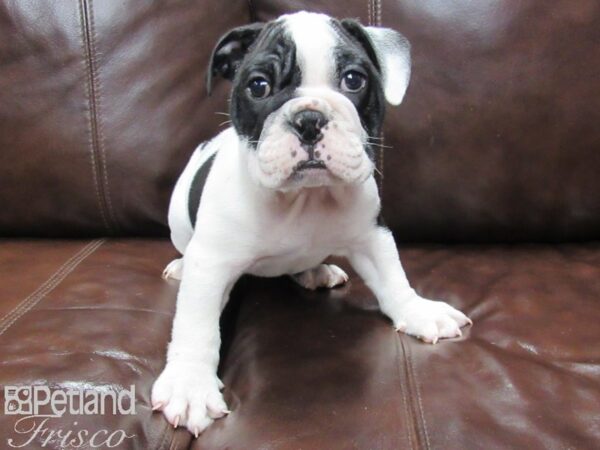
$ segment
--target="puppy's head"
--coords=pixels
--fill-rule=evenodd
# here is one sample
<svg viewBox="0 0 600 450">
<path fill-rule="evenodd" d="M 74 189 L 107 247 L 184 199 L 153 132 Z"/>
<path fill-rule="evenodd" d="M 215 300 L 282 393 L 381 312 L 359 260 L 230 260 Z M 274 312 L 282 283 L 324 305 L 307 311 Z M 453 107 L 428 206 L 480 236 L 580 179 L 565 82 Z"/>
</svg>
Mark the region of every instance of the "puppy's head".
<svg viewBox="0 0 600 450">
<path fill-rule="evenodd" d="M 407 40 L 391 29 L 364 27 L 354 20 L 337 20 L 325 15 L 301 12 L 284 16 L 265 24 L 254 24 L 234 29 L 221 38 L 212 55 L 207 82 L 209 93 L 213 76 L 219 75 L 234 81 L 231 102 L 231 119 L 236 131 L 248 144 L 247 164 L 252 178 L 263 187 L 280 190 L 363 182 L 372 174 L 374 167 L 371 139 L 378 137 L 383 119 L 385 99 L 395 106 L 402 101 L 410 76 L 410 49 Z"/>
</svg>

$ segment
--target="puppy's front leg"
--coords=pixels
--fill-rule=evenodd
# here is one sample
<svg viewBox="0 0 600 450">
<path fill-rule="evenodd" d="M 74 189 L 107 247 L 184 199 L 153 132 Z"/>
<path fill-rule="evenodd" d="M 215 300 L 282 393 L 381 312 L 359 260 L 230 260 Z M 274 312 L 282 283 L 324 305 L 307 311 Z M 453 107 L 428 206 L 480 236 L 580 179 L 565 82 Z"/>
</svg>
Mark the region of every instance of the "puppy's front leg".
<svg viewBox="0 0 600 450">
<path fill-rule="evenodd" d="M 160 409 L 173 426 L 184 425 L 196 436 L 215 420 L 229 413 L 220 391 L 222 384 L 217 377 L 220 342 L 219 318 L 227 300 L 231 287 L 240 274 L 230 262 L 223 260 L 223 252 L 211 251 L 192 240 L 188 246 L 184 258 L 182 279 L 178 295 L 171 342 L 168 349 L 166 366 L 154 385 L 152 391 L 152 401 L 153 409 Z"/>
<path fill-rule="evenodd" d="M 403 270 L 392 234 L 387 228 L 375 227 L 367 236 L 353 248 L 349 255 L 351 264 L 377 297 L 381 309 L 393 322 L 396 329 L 417 337 L 428 343 L 435 343 L 441 338 L 449 338 L 461 336 L 460 328 L 472 322 L 467 316 L 444 302 L 428 300 L 421 297 L 411 288 Z"/>
</svg>

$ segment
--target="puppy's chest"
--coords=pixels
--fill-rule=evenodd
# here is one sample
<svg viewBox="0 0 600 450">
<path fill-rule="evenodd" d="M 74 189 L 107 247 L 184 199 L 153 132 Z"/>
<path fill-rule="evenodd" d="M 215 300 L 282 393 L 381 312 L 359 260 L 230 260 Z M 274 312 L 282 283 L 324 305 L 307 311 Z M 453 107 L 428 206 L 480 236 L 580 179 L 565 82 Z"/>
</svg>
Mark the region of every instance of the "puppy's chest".
<svg viewBox="0 0 600 450">
<path fill-rule="evenodd" d="M 265 231 L 257 246 L 257 256 L 250 269 L 250 273 L 263 276 L 275 276 L 283 274 L 300 272 L 311 268 L 319 264 L 327 257 L 333 254 L 340 254 L 351 245 L 353 241 L 367 229 L 370 222 L 367 218 L 369 214 L 366 210 L 361 213 L 351 204 L 343 204 L 335 205 L 321 202 L 313 204 L 294 205 L 296 209 L 290 208 L 280 211 L 276 209 L 271 212 L 263 226 Z"/>
<path fill-rule="evenodd" d="M 260 276 L 276 276 L 301 272 L 316 266 L 329 256 L 333 254 L 337 254 L 344 245 L 344 239 L 339 235 L 327 232 L 321 233 L 311 230 L 295 229 L 285 233 L 273 233 L 266 239 L 262 241 L 255 258 L 249 269 L 249 273 Z"/>
</svg>

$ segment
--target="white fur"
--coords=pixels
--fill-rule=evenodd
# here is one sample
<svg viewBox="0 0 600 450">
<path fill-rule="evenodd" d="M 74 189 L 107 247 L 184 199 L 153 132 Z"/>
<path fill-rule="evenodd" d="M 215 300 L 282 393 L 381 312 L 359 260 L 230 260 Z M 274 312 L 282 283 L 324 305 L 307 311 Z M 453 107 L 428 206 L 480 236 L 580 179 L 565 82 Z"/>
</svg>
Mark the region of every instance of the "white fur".
<svg viewBox="0 0 600 450">
<path fill-rule="evenodd" d="M 382 69 L 384 92 L 387 101 L 393 105 L 399 105 L 403 99 L 409 83 L 411 72 L 410 45 L 408 41 L 398 33 L 391 29 L 375 27 L 366 27 L 365 29 L 376 52 L 378 60 Z"/>
<path fill-rule="evenodd" d="M 181 277 L 171 341 L 167 356 L 167 365 L 153 387 L 152 402 L 155 409 L 161 409 L 173 425 L 184 425 L 196 435 L 228 411 L 220 391 L 222 385 L 216 375 L 220 345 L 219 318 L 234 283 L 244 273 L 270 277 L 289 274 L 308 288 L 341 284 L 348 276 L 337 267 L 321 265 L 331 254 L 346 257 L 376 296 L 382 310 L 398 329 L 432 343 L 441 338 L 460 336 L 460 328 L 470 322 L 466 316 L 445 303 L 423 299 L 408 285 L 391 232 L 376 225 L 380 201 L 371 163 L 363 149 L 365 136 L 352 104 L 325 83 L 329 69 L 316 63 L 332 51 L 323 16 L 304 13 L 287 17 L 300 54 L 306 56 L 303 70 L 309 71 L 298 97 L 271 115 L 264 128 L 263 144 L 252 150 L 232 128 L 222 132 L 204 148 L 195 152 L 175 187 L 169 213 L 172 241 L 184 257 L 167 266 L 164 276 Z M 280 125 L 288 114 L 305 107 L 319 109 L 338 125 L 324 133 L 325 155 L 330 155 L 327 174 L 312 174 L 290 181 L 291 168 L 296 161 L 292 155 L 296 143 Z M 217 153 L 204 187 L 194 230 L 188 216 L 188 192 L 196 171 L 211 155 Z"/>
<path fill-rule="evenodd" d="M 341 285 L 347 282 L 349 278 L 347 274 L 342 269 L 335 265 L 331 264 L 321 264 L 313 268 L 291 276 L 295 281 L 306 289 L 314 290 L 322 287 L 331 288 Z"/>
<path fill-rule="evenodd" d="M 265 123 L 256 151 L 249 152 L 248 161 L 250 173 L 257 183 L 270 189 L 290 190 L 298 187 L 298 185 L 314 187 L 342 183 L 360 183 L 365 181 L 373 172 L 373 164 L 364 149 L 367 137 L 354 106 L 345 96 L 329 87 L 319 88 L 299 88 L 297 97 L 289 101 L 269 116 Z M 290 133 L 287 124 L 296 113 L 307 108 L 322 112 L 330 120 L 322 131 L 324 137 L 317 145 L 317 151 L 329 169 L 327 173 L 307 174 L 298 174 L 294 177 L 290 177 L 296 164 L 308 156 L 296 136 Z"/>
<path fill-rule="evenodd" d="M 298 13 L 282 16 L 279 20 L 283 20 L 296 46 L 296 52 L 299 65 L 303 74 L 302 87 L 316 87 L 329 86 L 335 72 L 333 52 L 336 42 L 335 34 L 329 22 L 331 17 L 323 14 L 310 13 L 303 11 Z"/>
</svg>

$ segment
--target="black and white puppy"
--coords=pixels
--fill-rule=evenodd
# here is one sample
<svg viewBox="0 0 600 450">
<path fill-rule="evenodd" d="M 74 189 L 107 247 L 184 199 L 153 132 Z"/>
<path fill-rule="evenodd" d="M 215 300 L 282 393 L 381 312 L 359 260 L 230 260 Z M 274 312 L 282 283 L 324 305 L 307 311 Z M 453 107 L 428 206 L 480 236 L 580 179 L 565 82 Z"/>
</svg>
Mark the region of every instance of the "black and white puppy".
<svg viewBox="0 0 600 450">
<path fill-rule="evenodd" d="M 461 335 L 460 327 L 471 322 L 464 314 L 443 302 L 423 299 L 409 286 L 390 230 L 378 225 L 380 201 L 373 173 L 375 167 L 372 140 L 379 135 L 386 100 L 396 106 L 402 101 L 410 76 L 410 53 L 408 41 L 392 29 L 364 27 L 354 20 L 337 20 L 325 15 L 301 12 L 264 24 L 250 25 L 232 30 L 218 42 L 212 57 L 207 85 L 215 74 L 233 80 L 230 115 L 233 125 L 196 150 L 176 185 L 170 204 L 169 219 L 172 241 L 183 257 L 168 264 L 163 275 L 181 280 L 166 367 L 153 386 L 152 397 L 153 409 L 160 409 L 173 426 L 184 425 L 196 436 L 214 420 L 228 413 L 217 374 L 220 342 L 219 318 L 234 283 L 243 274 L 272 277 L 288 274 L 305 288 L 332 287 L 345 283 L 349 277 L 338 266 L 322 263 L 329 255 L 345 256 L 377 297 L 382 312 L 391 319 L 396 329 L 431 343 Z"/>
</svg>

